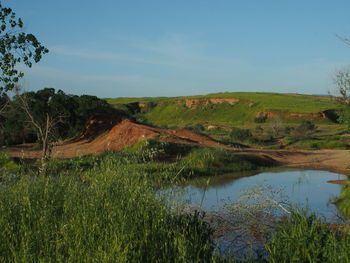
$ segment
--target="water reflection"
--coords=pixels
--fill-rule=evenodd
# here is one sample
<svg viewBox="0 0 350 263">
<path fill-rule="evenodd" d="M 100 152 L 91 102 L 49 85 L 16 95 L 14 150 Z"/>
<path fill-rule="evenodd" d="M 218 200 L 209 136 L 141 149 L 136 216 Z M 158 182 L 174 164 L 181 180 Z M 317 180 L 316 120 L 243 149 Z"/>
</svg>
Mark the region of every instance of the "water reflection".
<svg viewBox="0 0 350 263">
<path fill-rule="evenodd" d="M 340 194 L 342 187 L 341 185 L 326 183 L 330 180 L 342 180 L 347 179 L 345 175 L 333 173 L 327 171 L 305 170 L 277 170 L 257 174 L 251 173 L 245 173 L 243 177 L 237 178 L 237 174 L 200 178 L 189 181 L 186 185 L 182 186 L 184 193 L 181 199 L 190 205 L 200 207 L 206 210 L 219 210 L 226 204 L 234 201 L 238 199 L 242 192 L 246 192 L 255 187 L 267 186 L 271 187 L 274 191 L 282 191 L 292 205 L 302 207 L 308 206 L 311 212 L 315 212 L 323 215 L 326 221 L 337 221 L 337 208 L 331 201 L 335 199 Z"/>
</svg>

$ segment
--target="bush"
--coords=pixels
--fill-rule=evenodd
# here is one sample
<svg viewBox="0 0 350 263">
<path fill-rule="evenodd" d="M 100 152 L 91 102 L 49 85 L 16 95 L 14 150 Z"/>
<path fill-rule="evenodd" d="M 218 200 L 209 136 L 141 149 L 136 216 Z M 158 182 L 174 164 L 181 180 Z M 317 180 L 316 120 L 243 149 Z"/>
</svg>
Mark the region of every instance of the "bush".
<svg viewBox="0 0 350 263">
<path fill-rule="evenodd" d="M 260 117 L 255 117 L 254 120 L 255 123 L 265 123 L 267 119 L 267 116 L 258 116 Z"/>
<path fill-rule="evenodd" d="M 203 125 L 199 123 L 198 123 L 193 126 L 188 127 L 188 129 L 196 133 L 200 133 L 199 134 L 203 132 L 205 129 Z"/>
<path fill-rule="evenodd" d="M 308 120 L 302 120 L 302 121 L 298 128 L 299 129 L 302 131 L 307 132 L 312 132 L 316 130 L 316 128 L 315 124 Z"/>
<path fill-rule="evenodd" d="M 264 133 L 264 129 L 259 125 L 258 124 L 255 128 L 255 131 L 254 129 L 255 134 L 260 135 L 262 135 Z"/>
<path fill-rule="evenodd" d="M 131 146 L 126 149 L 127 152 L 136 153 L 141 156 L 144 161 L 153 161 L 166 158 L 181 156 L 187 154 L 194 147 L 190 145 L 166 142 L 162 142 L 158 140 L 154 139 L 147 139 L 135 144 Z"/>
<path fill-rule="evenodd" d="M 296 138 L 298 140 L 302 140 L 310 137 L 310 136 L 316 129 L 316 125 L 310 121 L 308 120 L 302 120 L 302 121 L 299 126 L 298 126 L 294 129 L 291 132 L 292 136 Z"/>
<path fill-rule="evenodd" d="M 19 172 L 20 168 L 6 153 L 0 152 L 0 178 L 5 178 L 3 177 L 16 174 Z"/>
<path fill-rule="evenodd" d="M 249 129 L 233 128 L 230 134 L 231 140 L 242 141 L 240 142 L 245 141 L 251 138 L 252 136 L 252 134 L 250 130 Z"/>
<path fill-rule="evenodd" d="M 287 126 L 284 128 L 284 134 L 287 135 L 291 134 L 293 130 L 293 127 Z"/>
</svg>

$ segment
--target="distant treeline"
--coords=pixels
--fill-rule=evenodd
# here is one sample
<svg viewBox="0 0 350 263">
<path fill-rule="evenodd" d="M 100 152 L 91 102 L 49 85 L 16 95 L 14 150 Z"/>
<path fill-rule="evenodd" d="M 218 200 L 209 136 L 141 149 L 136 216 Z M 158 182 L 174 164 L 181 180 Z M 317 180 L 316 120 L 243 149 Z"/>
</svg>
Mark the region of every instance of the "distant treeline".
<svg viewBox="0 0 350 263">
<path fill-rule="evenodd" d="M 73 138 L 81 134 L 84 130 L 89 120 L 98 116 L 109 116 L 109 118 L 119 118 L 126 114 L 121 111 L 114 108 L 104 100 L 95 96 L 85 95 L 81 96 L 66 94 L 61 90 L 56 91 L 52 88 L 47 88 L 34 92 L 27 92 L 20 95 L 16 95 L 11 98 L 5 94 L 0 95 L 0 107 L 1 111 L 0 118 L 0 145 L 11 145 L 23 143 L 29 143 L 36 142 L 38 137 L 33 122 L 26 112 L 24 103 L 27 107 L 35 121 L 41 123 L 45 122 L 48 116 L 55 120 L 55 140 Z"/>
</svg>

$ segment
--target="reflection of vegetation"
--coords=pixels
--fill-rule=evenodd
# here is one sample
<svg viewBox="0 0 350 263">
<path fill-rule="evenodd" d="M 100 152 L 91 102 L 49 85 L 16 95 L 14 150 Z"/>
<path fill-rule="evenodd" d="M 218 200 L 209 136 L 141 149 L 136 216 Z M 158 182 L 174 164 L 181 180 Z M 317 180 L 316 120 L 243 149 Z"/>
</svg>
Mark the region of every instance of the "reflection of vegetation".
<svg viewBox="0 0 350 263">
<path fill-rule="evenodd" d="M 227 204 L 219 211 L 210 213 L 209 216 L 215 223 L 213 225 L 215 230 L 219 231 L 224 228 L 226 231 L 226 235 L 224 237 L 225 242 L 229 242 L 231 245 L 225 248 L 228 250 L 232 250 L 237 254 L 241 254 L 240 257 L 245 254 L 253 247 L 255 256 L 260 256 L 264 254 L 263 245 L 267 240 L 268 236 L 265 234 L 274 230 L 278 222 L 278 215 L 290 215 L 290 206 L 287 201 L 286 197 L 280 189 L 274 189 L 268 185 L 263 185 L 250 188 L 243 192 L 241 194 L 237 200 L 227 200 Z M 219 237 L 218 242 L 222 242 Z"/>
<path fill-rule="evenodd" d="M 208 176 L 194 177 L 196 178 L 189 180 L 191 181 L 186 181 L 186 184 L 189 184 L 194 186 L 198 188 L 205 188 L 207 183 L 207 180 L 210 179 L 210 187 L 217 188 L 224 187 L 229 183 L 239 178 L 257 175 L 258 171 L 241 171 L 243 172 L 238 172 L 225 174 L 214 176 Z"/>
<path fill-rule="evenodd" d="M 293 184 L 293 189 L 295 185 L 299 185 L 299 186 L 305 183 L 309 183 L 309 179 L 307 174 L 303 172 L 298 176 L 296 183 L 295 181 L 295 184 Z"/>
<path fill-rule="evenodd" d="M 229 172 L 248 171 L 255 170 L 262 167 L 270 167 L 274 165 L 272 161 L 257 156 L 251 155 L 237 155 L 225 150 L 212 149 L 208 148 L 200 148 L 193 151 L 183 159 L 184 166 L 185 164 L 192 168 L 194 173 L 203 175 L 216 174 L 229 173 Z"/>
</svg>

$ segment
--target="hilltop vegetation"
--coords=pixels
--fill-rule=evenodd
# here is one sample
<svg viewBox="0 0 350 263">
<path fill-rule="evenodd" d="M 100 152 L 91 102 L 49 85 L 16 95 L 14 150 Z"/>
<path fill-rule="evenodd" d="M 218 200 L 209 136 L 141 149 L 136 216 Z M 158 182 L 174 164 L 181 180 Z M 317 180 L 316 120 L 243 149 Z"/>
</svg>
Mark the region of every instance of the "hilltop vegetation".
<svg viewBox="0 0 350 263">
<path fill-rule="evenodd" d="M 341 105 L 328 97 L 294 94 L 262 93 L 250 93 L 238 92 L 236 93 L 219 93 L 200 96 L 180 97 L 132 98 L 123 98 L 107 99 L 108 102 L 118 109 L 123 110 L 139 121 L 152 125 L 171 128 L 187 128 L 206 135 L 222 143 L 231 144 L 244 144 L 248 146 L 315 149 L 328 148 L 346 149 L 348 145 L 348 137 L 343 135 L 346 131 L 346 127 L 338 122 Z M 240 132 L 241 136 L 235 136 Z"/>
<path fill-rule="evenodd" d="M 271 119 L 278 117 L 289 123 L 294 123 L 298 122 L 300 117 L 308 119 L 314 119 L 318 122 L 331 123 L 327 116 L 327 110 L 335 110 L 339 108 L 339 105 L 327 97 L 293 94 L 239 92 L 235 93 L 219 93 L 200 96 L 178 97 L 132 98 L 123 98 L 107 99 L 107 102 L 117 107 L 127 104 L 134 104 L 135 107 L 138 106 L 140 111 L 148 122 L 156 125 L 169 126 L 183 126 L 187 124 L 206 123 L 210 124 L 247 125 L 255 122 L 257 117 L 264 117 Z"/>
</svg>

